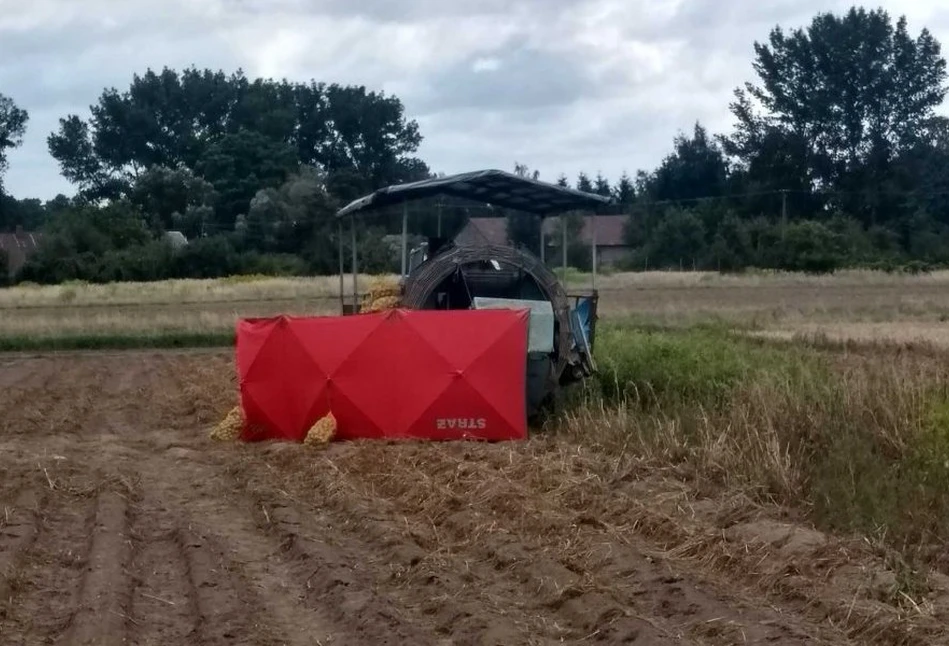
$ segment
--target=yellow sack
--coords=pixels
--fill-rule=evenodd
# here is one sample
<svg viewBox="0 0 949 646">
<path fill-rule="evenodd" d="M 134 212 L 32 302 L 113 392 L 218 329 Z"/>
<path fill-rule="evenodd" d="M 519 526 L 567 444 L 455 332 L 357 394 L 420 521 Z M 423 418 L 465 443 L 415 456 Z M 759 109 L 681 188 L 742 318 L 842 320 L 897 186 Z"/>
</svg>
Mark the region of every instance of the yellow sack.
<svg viewBox="0 0 949 646">
<path fill-rule="evenodd" d="M 400 305 L 401 301 L 400 297 L 396 296 L 386 296 L 375 299 L 362 310 L 367 313 L 384 311 L 394 309 Z"/>
<path fill-rule="evenodd" d="M 244 423 L 242 411 L 240 406 L 235 406 L 225 417 L 212 431 L 210 435 L 211 439 L 221 441 L 235 441 L 240 437 Z"/>
<path fill-rule="evenodd" d="M 304 444 L 309 445 L 324 445 L 329 443 L 335 436 L 337 429 L 337 423 L 334 415 L 331 412 L 319 420 L 310 428 L 304 440 Z"/>
<path fill-rule="evenodd" d="M 375 277 L 369 280 L 368 292 L 375 297 L 398 295 L 401 293 L 401 288 L 398 280 L 385 277 Z"/>
</svg>

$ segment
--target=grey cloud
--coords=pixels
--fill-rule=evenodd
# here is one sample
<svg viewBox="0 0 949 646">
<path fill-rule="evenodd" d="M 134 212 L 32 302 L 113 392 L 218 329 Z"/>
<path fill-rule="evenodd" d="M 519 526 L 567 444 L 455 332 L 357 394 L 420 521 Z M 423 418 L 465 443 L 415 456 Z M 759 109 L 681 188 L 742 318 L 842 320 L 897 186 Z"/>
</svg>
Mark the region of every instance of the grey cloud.
<svg viewBox="0 0 949 646">
<path fill-rule="evenodd" d="M 239 0 L 239 6 L 246 11 L 263 14 L 274 10 L 298 12 L 310 15 L 317 14 L 345 17 L 357 17 L 380 22 L 413 22 L 432 18 L 455 17 L 462 19 L 477 16 L 505 14 L 512 15 L 522 11 L 534 12 L 539 16 L 545 13 L 550 15 L 566 7 L 578 5 L 578 0 L 403 0 L 396 2 L 388 0 Z M 580 5 L 585 1 L 579 0 Z"/>
<path fill-rule="evenodd" d="M 13 3 L 0 16 L 0 92 L 11 96 L 32 113 L 25 145 L 10 155 L 11 168 L 4 183 L 16 195 L 50 197 L 68 189 L 46 149 L 46 136 L 56 128 L 58 118 L 73 111 L 83 115 L 105 87 L 126 88 L 133 75 L 150 68 L 195 66 L 269 73 L 290 78 L 365 83 L 375 89 L 396 88 L 409 117 L 418 118 L 425 138 L 419 154 L 437 171 L 452 172 L 487 166 L 511 169 L 516 160 L 539 169 L 546 180 L 583 170 L 616 178 L 621 172 L 652 168 L 670 151 L 674 135 L 699 120 L 718 133 L 731 127 L 728 106 L 733 88 L 753 78 L 753 41 L 765 39 L 776 24 L 789 28 L 806 25 L 818 11 L 847 9 L 847 0 L 677 0 L 262 0 L 84 0 L 81 12 L 73 0 L 33 0 Z M 937 37 L 949 42 L 949 13 L 942 0 L 917 0 L 911 4 L 880 0 L 894 17 L 906 12 L 914 32 L 927 25 Z M 473 70 L 478 58 L 498 59 L 497 69 Z M 29 30 L 10 28 L 27 21 Z"/>
<path fill-rule="evenodd" d="M 498 111 L 514 110 L 519 111 L 565 105 L 596 92 L 597 88 L 585 74 L 582 65 L 575 60 L 562 55 L 540 51 L 524 46 L 515 47 L 468 58 L 437 73 L 428 80 L 426 89 L 421 94 L 418 104 L 423 112 L 439 112 L 470 108 Z M 475 67 L 479 60 L 490 60 L 494 64 L 480 70 Z"/>
</svg>

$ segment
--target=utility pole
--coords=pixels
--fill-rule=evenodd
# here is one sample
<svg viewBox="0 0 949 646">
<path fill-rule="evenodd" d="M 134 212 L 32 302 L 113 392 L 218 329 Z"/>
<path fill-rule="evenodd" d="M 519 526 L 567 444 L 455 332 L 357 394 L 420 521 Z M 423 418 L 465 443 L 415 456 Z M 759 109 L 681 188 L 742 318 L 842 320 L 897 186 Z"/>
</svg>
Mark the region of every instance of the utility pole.
<svg viewBox="0 0 949 646">
<path fill-rule="evenodd" d="M 544 225 L 545 216 L 541 216 L 540 221 L 540 259 L 542 264 L 546 262 L 545 253 Z"/>
<path fill-rule="evenodd" d="M 784 238 L 786 227 L 787 229 L 787 199 L 788 189 L 781 189 L 782 203 L 782 239 Z"/>
<path fill-rule="evenodd" d="M 568 245 L 567 222 L 567 212 L 561 214 L 560 218 L 560 222 L 562 230 L 562 253 L 563 275 L 563 281 L 566 282 L 568 259 L 567 247 Z"/>
</svg>

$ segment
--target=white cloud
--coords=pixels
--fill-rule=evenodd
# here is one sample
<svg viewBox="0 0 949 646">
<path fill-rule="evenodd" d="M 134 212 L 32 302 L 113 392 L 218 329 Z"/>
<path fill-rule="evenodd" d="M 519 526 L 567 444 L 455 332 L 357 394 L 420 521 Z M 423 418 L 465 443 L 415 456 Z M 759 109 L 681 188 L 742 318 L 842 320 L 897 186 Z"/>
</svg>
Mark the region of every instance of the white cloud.
<svg viewBox="0 0 949 646">
<path fill-rule="evenodd" d="M 499 70 L 501 67 L 502 63 L 500 59 L 493 57 L 482 57 L 474 60 L 471 67 L 472 71 L 477 72 L 491 72 Z"/>
<path fill-rule="evenodd" d="M 12 152 L 5 184 L 15 195 L 48 197 L 69 189 L 46 150 L 46 137 L 65 113 L 86 111 L 105 87 L 127 88 L 132 76 L 148 68 L 200 66 L 281 78 L 361 84 L 401 96 L 409 116 L 418 118 L 425 138 L 419 154 L 437 171 L 453 172 L 482 167 L 512 168 L 515 160 L 539 169 L 545 179 L 601 171 L 609 177 L 655 166 L 670 149 L 673 136 L 700 120 L 715 132 L 730 128 L 728 108 L 733 88 L 752 78 L 753 41 L 766 39 L 772 26 L 803 27 L 818 11 L 848 9 L 849 1 L 779 0 L 750 3 L 745 0 L 280 0 L 0 0 L 0 90 L 32 113 L 24 148 Z M 925 26 L 949 44 L 949 9 L 942 0 L 881 1 L 894 17 L 906 12 L 914 32 Z"/>
</svg>

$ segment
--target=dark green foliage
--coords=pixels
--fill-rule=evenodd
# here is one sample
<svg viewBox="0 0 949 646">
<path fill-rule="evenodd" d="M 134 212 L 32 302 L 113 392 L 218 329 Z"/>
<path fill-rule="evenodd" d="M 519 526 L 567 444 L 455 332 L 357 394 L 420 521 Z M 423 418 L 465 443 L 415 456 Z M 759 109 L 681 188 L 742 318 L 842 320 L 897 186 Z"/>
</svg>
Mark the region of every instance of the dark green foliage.
<svg viewBox="0 0 949 646">
<path fill-rule="evenodd" d="M 506 227 L 508 240 L 514 245 L 537 255 L 540 255 L 541 235 L 541 217 L 532 214 L 515 211 L 506 211 Z M 525 165 L 516 162 L 514 173 L 519 176 L 539 180 L 539 172 L 531 170 Z M 556 182 L 558 186 L 567 186 L 566 176 L 561 175 Z"/>
<path fill-rule="evenodd" d="M 48 137 L 49 151 L 59 163 L 63 173 L 89 199 L 124 197 L 135 179 L 133 170 L 157 166 L 192 169 L 216 186 L 222 194 L 220 219 L 227 223 L 246 210 L 246 203 L 260 187 L 280 185 L 288 171 L 301 164 L 325 168 L 342 199 L 349 199 L 386 184 L 427 176 L 427 167 L 412 155 L 422 140 L 416 123 L 406 119 L 400 100 L 356 86 L 249 79 L 241 71 L 228 75 L 221 71 L 186 69 L 180 72 L 166 68 L 134 76 L 128 90 L 107 89 L 100 97 L 87 121 L 74 114 L 61 119 L 59 130 Z"/>
<path fill-rule="evenodd" d="M 213 225 L 213 211 L 208 212 L 217 200 L 217 194 L 212 185 L 186 168 L 173 169 L 160 166 L 153 166 L 140 175 L 133 184 L 129 193 L 129 201 L 139 208 L 151 230 L 157 234 L 169 230 L 183 230 L 186 236 L 190 237 L 199 235 L 205 232 L 209 225 Z"/>
<path fill-rule="evenodd" d="M 736 126 L 728 136 L 712 135 L 700 124 L 674 138 L 672 149 L 655 170 L 610 179 L 578 173 L 576 188 L 615 198 L 614 212 L 627 214 L 628 267 L 739 271 L 749 266 L 825 273 L 847 265 L 918 271 L 949 264 L 949 120 L 934 112 L 946 96 L 947 67 L 939 44 L 926 29 L 910 35 L 905 19 L 892 20 L 885 11 L 855 8 L 841 14 L 821 13 L 803 28 L 772 30 L 766 42 L 754 44 L 755 81 L 739 89 L 730 107 Z M 405 116 L 401 100 L 357 86 L 248 78 L 241 72 L 165 69 L 134 76 L 126 90 L 106 89 L 91 108 L 90 118 L 67 115 L 48 139 L 49 150 L 80 194 L 43 203 L 0 196 L 0 231 L 42 229 L 48 235 L 43 249 L 18 276 L 44 282 L 74 278 L 101 280 L 239 273 L 258 268 L 264 273 L 338 272 L 338 234 L 332 213 L 342 205 L 381 186 L 432 176 L 415 154 L 422 139 L 417 124 Z M 468 217 L 491 214 L 506 218 L 508 238 L 517 246 L 540 253 L 540 218 L 442 197 L 411 205 L 410 226 L 415 233 L 455 235 Z M 387 213 L 360 228 L 361 269 L 389 270 L 400 265 L 385 237 L 400 232 L 400 219 Z M 0 178 L 7 151 L 21 140 L 28 115 L 0 94 Z M 570 218 L 568 262 L 577 268 L 588 268 L 591 254 L 579 238 L 579 220 Z M 162 232 L 180 229 L 192 243 L 184 250 L 171 250 L 160 241 Z M 547 240 L 551 266 L 561 264 L 559 230 Z M 514 173 L 536 180 L 540 174 L 517 162 Z M 348 256 L 349 230 L 342 238 Z"/>
<path fill-rule="evenodd" d="M 576 186 L 577 190 L 589 193 L 594 193 L 595 191 L 594 187 L 591 181 L 586 173 L 581 172 L 578 177 L 577 184 Z"/>
<path fill-rule="evenodd" d="M 12 99 L 0 93 L 0 196 L 4 196 L 3 183 L 3 178 L 8 166 L 7 155 L 9 150 L 19 147 L 22 143 L 29 117 L 28 113 L 16 105 Z"/>
<path fill-rule="evenodd" d="M 707 132 L 700 124 L 696 124 L 691 138 L 684 135 L 677 136 L 674 142 L 674 152 L 667 157 L 656 171 L 645 179 L 645 191 L 651 199 L 663 201 L 688 200 L 698 198 L 718 197 L 724 193 L 728 175 L 728 169 L 724 154 L 719 145 L 710 138 Z"/>
<path fill-rule="evenodd" d="M 196 172 L 212 186 L 217 194 L 217 226 L 223 230 L 233 229 L 238 216 L 248 210 L 251 200 L 260 189 L 279 187 L 299 165 L 293 149 L 289 145 L 255 131 L 241 130 L 235 133 L 223 136 L 220 140 L 209 146 L 196 164 Z"/>
<path fill-rule="evenodd" d="M 623 206 L 628 206 L 632 204 L 636 196 L 635 187 L 632 180 L 626 172 L 624 172 L 613 190 L 613 196 L 616 202 Z"/>
</svg>

